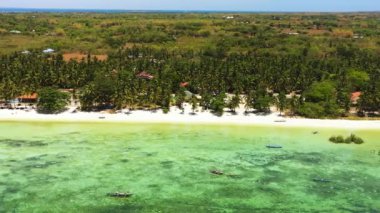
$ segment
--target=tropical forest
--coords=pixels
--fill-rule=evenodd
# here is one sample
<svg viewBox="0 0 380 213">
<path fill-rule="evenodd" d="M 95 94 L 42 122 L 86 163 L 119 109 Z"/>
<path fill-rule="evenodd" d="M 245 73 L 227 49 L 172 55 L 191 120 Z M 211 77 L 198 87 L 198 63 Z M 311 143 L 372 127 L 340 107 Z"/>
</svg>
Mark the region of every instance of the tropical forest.
<svg viewBox="0 0 380 213">
<path fill-rule="evenodd" d="M 181 13 L 114 13 L 110 14 L 92 13 L 2 13 L 0 18 L 0 99 L 7 100 L 26 94 L 50 92 L 53 96 L 62 97 L 55 90 L 70 89 L 72 95 L 80 104 L 82 111 L 94 111 L 104 109 L 162 109 L 167 112 L 172 105 L 181 108 L 187 102 L 221 116 L 226 108 L 232 111 L 243 103 L 247 113 L 269 113 L 273 106 L 288 116 L 300 116 L 310 118 L 377 118 L 380 112 L 380 15 L 376 13 L 344 13 L 340 14 L 324 13 L 306 14 L 286 13 L 267 14 Z"/>
</svg>

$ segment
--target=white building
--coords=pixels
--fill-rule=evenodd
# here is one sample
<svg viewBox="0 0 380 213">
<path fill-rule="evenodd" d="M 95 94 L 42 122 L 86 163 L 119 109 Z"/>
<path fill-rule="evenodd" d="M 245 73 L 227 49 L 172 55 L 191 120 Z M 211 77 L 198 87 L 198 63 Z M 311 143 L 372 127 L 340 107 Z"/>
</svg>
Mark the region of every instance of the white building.
<svg viewBox="0 0 380 213">
<path fill-rule="evenodd" d="M 11 32 L 9 33 L 17 34 L 21 34 L 21 31 L 16 30 L 12 30 L 8 32 Z"/>
<path fill-rule="evenodd" d="M 49 48 L 44 50 L 43 49 L 43 53 L 52 53 L 55 51 L 53 49 Z"/>
</svg>

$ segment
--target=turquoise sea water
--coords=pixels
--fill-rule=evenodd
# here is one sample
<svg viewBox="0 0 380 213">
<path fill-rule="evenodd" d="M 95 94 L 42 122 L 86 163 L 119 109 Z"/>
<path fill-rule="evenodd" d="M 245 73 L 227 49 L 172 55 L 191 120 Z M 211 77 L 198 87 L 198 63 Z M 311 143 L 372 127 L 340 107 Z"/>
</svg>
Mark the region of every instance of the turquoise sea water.
<svg viewBox="0 0 380 213">
<path fill-rule="evenodd" d="M 366 130 L 354 131 L 342 129 L 288 128 L 249 126 L 221 126 L 160 124 L 106 124 L 24 123 L 0 122 L 0 212 L 380 212 L 380 130 Z M 352 132 L 360 136 L 366 141 L 361 145 L 332 144 L 327 139 L 332 135 L 348 135 Z M 107 192 L 133 192 L 130 198 L 108 198 Z M 284 149 L 267 149 L 266 144 L 280 144 Z M 224 176 L 213 175 L 209 171 L 214 169 L 223 170 Z M 312 179 L 327 179 L 331 182 L 319 182 Z M 311 134 L 318 129 L 319 134 Z"/>
</svg>

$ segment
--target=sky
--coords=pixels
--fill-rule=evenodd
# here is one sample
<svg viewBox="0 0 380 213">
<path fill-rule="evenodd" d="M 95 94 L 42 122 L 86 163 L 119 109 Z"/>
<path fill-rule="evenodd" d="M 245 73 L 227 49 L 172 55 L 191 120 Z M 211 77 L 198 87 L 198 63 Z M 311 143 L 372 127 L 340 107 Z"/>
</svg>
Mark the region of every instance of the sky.
<svg viewBox="0 0 380 213">
<path fill-rule="evenodd" d="M 58 0 L 0 0 L 0 8 L 53 8 L 76 9 L 108 9 L 143 10 L 201 10 L 224 11 L 301 11 L 312 12 L 367 11 L 380 11 L 380 0 Z"/>
</svg>

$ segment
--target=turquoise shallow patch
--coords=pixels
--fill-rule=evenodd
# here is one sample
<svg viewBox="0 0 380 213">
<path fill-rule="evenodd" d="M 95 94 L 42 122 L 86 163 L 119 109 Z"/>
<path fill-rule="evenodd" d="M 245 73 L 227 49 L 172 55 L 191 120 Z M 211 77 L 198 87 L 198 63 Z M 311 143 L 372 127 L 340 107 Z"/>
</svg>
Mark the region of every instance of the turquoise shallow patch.
<svg viewBox="0 0 380 213">
<path fill-rule="evenodd" d="M 13 123 L 0 123 L 0 212 L 380 212 L 380 131 L 372 130 L 364 130 L 289 128 L 249 126 L 237 126 L 113 124 Z M 361 145 L 332 144 L 327 139 L 333 135 L 346 135 L 355 133 L 366 141 Z M 107 197 L 107 192 L 133 192 L 133 196 L 129 198 L 115 198 Z M 266 144 L 275 144 L 282 145 L 283 149 L 267 149 Z M 224 175 L 211 174 L 209 170 L 222 170 Z M 320 134 L 311 133 L 318 130 Z M 329 182 L 319 181 L 325 179 Z"/>
</svg>

